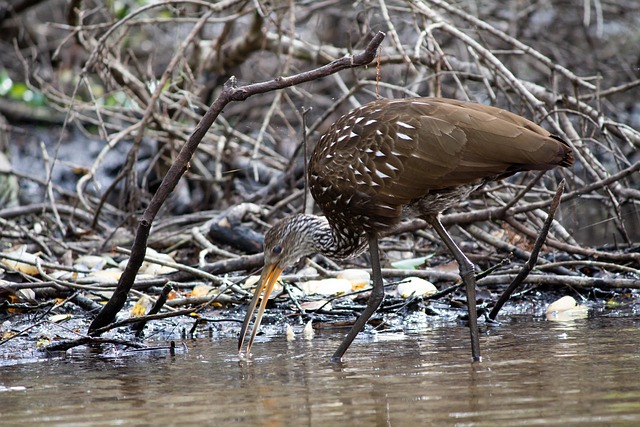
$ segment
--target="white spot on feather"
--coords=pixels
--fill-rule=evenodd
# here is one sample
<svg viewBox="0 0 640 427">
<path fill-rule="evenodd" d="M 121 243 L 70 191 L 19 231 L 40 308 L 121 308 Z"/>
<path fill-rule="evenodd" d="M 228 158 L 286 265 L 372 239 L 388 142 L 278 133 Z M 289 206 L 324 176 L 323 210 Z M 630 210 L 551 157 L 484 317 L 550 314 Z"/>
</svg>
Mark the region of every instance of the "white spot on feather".
<svg viewBox="0 0 640 427">
<path fill-rule="evenodd" d="M 415 127 L 411 125 L 401 121 L 397 121 L 396 124 L 401 127 L 409 129 L 415 129 Z"/>
<path fill-rule="evenodd" d="M 411 141 L 412 139 L 409 135 L 399 132 L 396 133 L 396 134 L 400 139 L 407 140 Z"/>
<path fill-rule="evenodd" d="M 368 125 L 377 123 L 377 120 L 371 119 L 367 121 L 364 126 L 368 126 Z"/>
<path fill-rule="evenodd" d="M 376 171 L 376 175 L 382 179 L 389 178 L 390 178 L 389 176 L 382 172 L 378 170 Z"/>
</svg>

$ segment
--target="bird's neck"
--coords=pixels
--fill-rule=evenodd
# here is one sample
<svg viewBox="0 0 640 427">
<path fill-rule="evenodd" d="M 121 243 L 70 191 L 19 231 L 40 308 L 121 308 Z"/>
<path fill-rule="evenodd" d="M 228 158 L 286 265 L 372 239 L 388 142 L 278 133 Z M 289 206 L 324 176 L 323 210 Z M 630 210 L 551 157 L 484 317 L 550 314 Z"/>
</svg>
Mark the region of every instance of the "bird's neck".
<svg viewBox="0 0 640 427">
<path fill-rule="evenodd" d="M 308 215 L 316 225 L 313 229 L 312 239 L 318 251 L 324 255 L 334 258 L 342 259 L 357 256 L 365 249 L 367 241 L 366 236 L 362 233 L 354 233 L 354 230 L 341 229 L 329 223 L 325 216 Z"/>
</svg>

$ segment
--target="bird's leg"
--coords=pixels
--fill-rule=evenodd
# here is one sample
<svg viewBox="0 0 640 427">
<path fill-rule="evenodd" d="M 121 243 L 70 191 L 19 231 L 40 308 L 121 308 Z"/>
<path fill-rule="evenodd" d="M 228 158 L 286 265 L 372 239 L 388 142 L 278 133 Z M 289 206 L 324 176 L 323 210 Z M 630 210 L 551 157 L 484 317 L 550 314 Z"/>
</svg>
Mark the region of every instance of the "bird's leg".
<svg viewBox="0 0 640 427">
<path fill-rule="evenodd" d="M 340 362 L 344 354 L 348 349 L 359 332 L 363 329 L 367 322 L 383 301 L 384 295 L 384 289 L 378 247 L 378 240 L 377 236 L 373 235 L 369 237 L 369 246 L 373 279 L 373 287 L 367 305 L 362 313 L 358 318 L 349 332 L 331 358 L 331 362 Z"/>
<path fill-rule="evenodd" d="M 481 361 L 479 338 L 479 332 L 477 322 L 476 293 L 475 290 L 475 273 L 473 265 L 456 244 L 453 240 L 436 215 L 425 218 L 437 233 L 448 248 L 459 265 L 460 275 L 465 285 L 468 309 L 469 324 L 471 339 L 472 361 Z"/>
</svg>

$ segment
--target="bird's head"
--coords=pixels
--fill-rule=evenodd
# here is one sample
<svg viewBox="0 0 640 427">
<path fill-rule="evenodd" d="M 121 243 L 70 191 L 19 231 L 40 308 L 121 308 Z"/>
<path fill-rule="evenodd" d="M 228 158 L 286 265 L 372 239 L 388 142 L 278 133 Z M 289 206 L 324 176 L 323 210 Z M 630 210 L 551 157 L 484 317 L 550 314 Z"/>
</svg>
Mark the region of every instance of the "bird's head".
<svg viewBox="0 0 640 427">
<path fill-rule="evenodd" d="M 321 251 L 328 243 L 325 239 L 331 239 L 331 234 L 327 220 L 323 217 L 300 214 L 283 219 L 266 232 L 264 243 L 264 267 L 254 295 L 249 306 L 241 329 L 238 349 L 242 353 L 242 347 L 247 334 L 251 319 L 261 296 L 262 300 L 250 336 L 245 353 L 248 355 L 262 318 L 268 298 L 272 291 L 277 281 L 284 269 L 294 264 L 301 258 Z"/>
</svg>

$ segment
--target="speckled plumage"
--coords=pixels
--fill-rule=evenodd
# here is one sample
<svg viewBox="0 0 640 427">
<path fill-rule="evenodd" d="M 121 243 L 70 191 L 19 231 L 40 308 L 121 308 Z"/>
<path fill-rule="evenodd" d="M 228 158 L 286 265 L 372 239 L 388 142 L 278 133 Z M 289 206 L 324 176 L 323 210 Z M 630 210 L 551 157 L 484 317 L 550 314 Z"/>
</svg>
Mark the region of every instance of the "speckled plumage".
<svg viewBox="0 0 640 427">
<path fill-rule="evenodd" d="M 461 200 L 488 181 L 504 178 L 520 171 L 550 169 L 557 166 L 571 166 L 574 158 L 568 144 L 539 126 L 515 114 L 493 107 L 441 98 L 415 98 L 398 100 L 380 99 L 356 109 L 337 120 L 320 139 L 311 157 L 308 170 L 310 190 L 317 204 L 326 217 L 300 214 L 286 218 L 272 227 L 265 235 L 265 263 L 260 284 L 251 302 L 242 327 L 239 351 L 243 345 L 253 312 L 261 295 L 269 295 L 282 271 L 302 257 L 319 252 L 335 258 L 344 258 L 360 254 L 369 243 L 374 285 L 367 307 L 333 356 L 338 361 L 381 302 L 384 294 L 378 251 L 378 238 L 393 229 L 403 217 L 421 217 L 431 225 L 447 246 L 459 264 L 467 295 L 473 360 L 481 359 L 475 302 L 475 282 L 473 265 L 456 245 L 438 219 L 438 214 Z M 246 351 L 249 352 L 266 305 L 263 297 Z"/>
<path fill-rule="evenodd" d="M 309 180 L 311 193 L 341 242 L 356 251 L 369 234 L 382 234 L 391 230 L 402 217 L 436 215 L 466 196 L 487 181 L 503 178 L 522 170 L 546 170 L 558 165 L 569 166 L 573 160 L 568 145 L 541 127 L 519 116 L 494 107 L 440 98 L 417 98 L 397 100 L 381 99 L 356 109 L 337 120 L 321 138 L 314 151 L 309 164 Z M 340 254 L 345 257 L 350 249 L 345 248 Z"/>
</svg>

